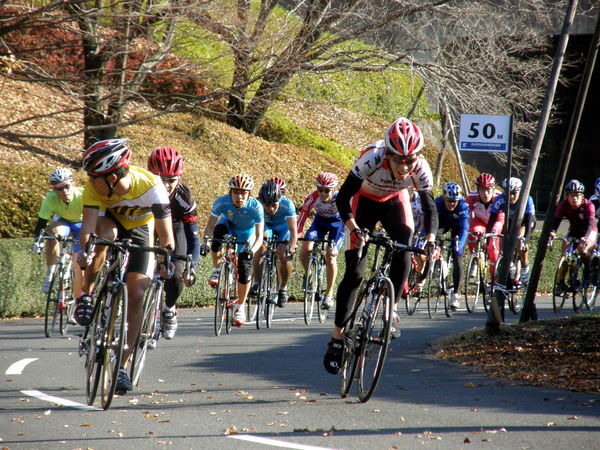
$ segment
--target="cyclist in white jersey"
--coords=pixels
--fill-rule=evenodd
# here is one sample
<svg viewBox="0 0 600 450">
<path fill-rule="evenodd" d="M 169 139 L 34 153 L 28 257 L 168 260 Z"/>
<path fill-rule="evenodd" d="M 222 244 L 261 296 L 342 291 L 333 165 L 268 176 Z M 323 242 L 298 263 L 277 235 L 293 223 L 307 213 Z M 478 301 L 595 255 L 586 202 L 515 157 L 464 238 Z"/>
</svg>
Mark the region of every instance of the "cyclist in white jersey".
<svg viewBox="0 0 600 450">
<path fill-rule="evenodd" d="M 376 142 L 364 150 L 341 187 L 336 200 L 339 212 L 348 230 L 346 242 L 346 267 L 343 279 L 338 287 L 335 324 L 324 360 L 325 369 L 334 375 L 339 370 L 343 349 L 343 332 L 351 313 L 367 262 L 367 251 L 358 251 L 367 240 L 361 229 L 373 230 L 378 221 L 393 240 L 408 245 L 411 241 L 413 230 L 413 220 L 408 191 L 409 186 L 414 186 L 420 195 L 425 219 L 424 224 L 427 242 L 426 249 L 431 253 L 437 229 L 437 215 L 432 193 L 433 179 L 428 163 L 420 152 L 424 144 L 420 129 L 410 119 L 400 118 L 389 127 L 383 141 Z M 405 251 L 395 254 L 391 265 L 390 276 L 396 291 L 395 305 L 406 290 L 411 255 Z M 399 337 L 398 317 L 394 309 L 392 320 L 392 337 Z"/>
</svg>

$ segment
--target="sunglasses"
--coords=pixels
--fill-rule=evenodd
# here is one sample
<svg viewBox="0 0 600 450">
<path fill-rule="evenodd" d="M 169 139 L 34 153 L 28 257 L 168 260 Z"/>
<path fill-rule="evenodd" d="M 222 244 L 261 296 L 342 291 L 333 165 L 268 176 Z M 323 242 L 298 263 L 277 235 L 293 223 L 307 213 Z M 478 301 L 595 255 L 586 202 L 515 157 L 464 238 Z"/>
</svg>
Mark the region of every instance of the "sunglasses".
<svg viewBox="0 0 600 450">
<path fill-rule="evenodd" d="M 445 201 L 448 203 L 453 204 L 458 203 L 458 200 L 456 199 L 450 199 L 446 198 Z"/>
<path fill-rule="evenodd" d="M 392 162 L 397 165 L 411 165 L 417 162 L 418 158 L 418 156 L 403 157 L 401 156 L 388 156 L 388 159 Z"/>
<path fill-rule="evenodd" d="M 233 189 L 230 191 L 234 194 L 244 196 L 249 194 L 249 192 L 248 190 L 238 189 Z"/>
<path fill-rule="evenodd" d="M 57 191 L 61 191 L 70 190 L 71 186 L 71 185 L 68 184 L 61 187 L 54 187 L 54 190 Z"/>
<path fill-rule="evenodd" d="M 161 177 L 162 182 L 165 183 L 172 183 L 178 180 L 180 178 L 178 177 Z"/>
<path fill-rule="evenodd" d="M 328 193 L 332 191 L 332 189 L 328 188 L 317 188 L 318 193 L 319 192 L 323 192 Z"/>
</svg>

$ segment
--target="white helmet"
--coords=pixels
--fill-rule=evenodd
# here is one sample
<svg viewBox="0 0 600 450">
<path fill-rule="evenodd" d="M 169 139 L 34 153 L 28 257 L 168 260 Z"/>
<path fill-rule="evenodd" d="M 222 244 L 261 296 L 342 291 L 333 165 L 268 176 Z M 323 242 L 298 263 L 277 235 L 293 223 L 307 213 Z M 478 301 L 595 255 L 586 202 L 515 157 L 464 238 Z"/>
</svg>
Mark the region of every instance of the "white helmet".
<svg viewBox="0 0 600 450">
<path fill-rule="evenodd" d="M 49 179 L 50 184 L 56 187 L 62 187 L 62 185 L 72 182 L 73 178 L 72 173 L 69 168 L 59 168 L 50 174 Z"/>
<path fill-rule="evenodd" d="M 510 186 L 509 192 L 520 191 L 522 187 L 522 182 L 519 178 L 513 177 L 511 177 L 509 183 L 508 182 L 509 188 Z M 504 179 L 502 186 L 504 190 L 507 190 L 507 179 Z"/>
</svg>

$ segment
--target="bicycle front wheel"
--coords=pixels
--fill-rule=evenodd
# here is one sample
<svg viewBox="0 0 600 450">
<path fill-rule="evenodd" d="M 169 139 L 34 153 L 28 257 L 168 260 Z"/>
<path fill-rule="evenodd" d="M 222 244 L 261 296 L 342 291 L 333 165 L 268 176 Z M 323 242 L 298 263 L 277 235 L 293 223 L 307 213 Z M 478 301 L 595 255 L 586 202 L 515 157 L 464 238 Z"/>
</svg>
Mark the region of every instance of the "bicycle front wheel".
<svg viewBox="0 0 600 450">
<path fill-rule="evenodd" d="M 86 329 L 82 340 L 82 344 L 86 358 L 85 362 L 86 378 L 86 401 L 89 406 L 93 405 L 96 395 L 102 369 L 102 325 L 101 321 L 102 315 L 102 302 L 105 294 L 101 293 L 96 302 L 92 322 Z"/>
<path fill-rule="evenodd" d="M 325 262 L 323 259 L 317 267 L 317 293 L 314 297 L 320 323 L 324 323 L 327 317 L 329 310 L 321 307 L 323 301 L 325 297 L 326 285 L 326 267 Z"/>
<path fill-rule="evenodd" d="M 597 256 L 593 256 L 591 264 L 590 273 L 590 279 L 587 284 L 584 288 L 585 292 L 585 302 L 587 310 L 593 310 L 600 290 L 599 288 L 600 284 L 600 258 Z"/>
<path fill-rule="evenodd" d="M 444 297 L 444 304 L 445 314 L 449 319 L 452 315 L 452 311 L 450 303 L 451 299 L 450 293 L 454 288 L 450 284 L 450 277 L 453 271 L 453 266 L 452 257 L 450 252 L 448 252 L 446 261 L 442 261 L 442 275 L 441 284 L 442 288 L 441 292 Z"/>
<path fill-rule="evenodd" d="M 60 334 L 65 335 L 69 327 L 69 321 L 72 316 L 72 312 L 74 312 L 73 285 L 73 275 L 71 269 L 67 269 L 61 276 L 60 283 L 59 312 L 60 310 Z"/>
<path fill-rule="evenodd" d="M 229 288 L 228 283 L 229 273 L 228 275 L 229 267 L 222 264 L 215 296 L 214 333 L 215 331 L 215 336 L 220 336 L 222 329 L 227 317 L 226 307 L 229 297 Z"/>
<path fill-rule="evenodd" d="M 425 290 L 427 298 L 428 314 L 430 318 L 434 318 L 437 312 L 440 299 L 442 294 L 441 275 L 441 262 L 439 259 L 433 262 L 433 266 L 428 275 L 427 281 L 425 286 Z"/>
<path fill-rule="evenodd" d="M 414 315 L 421 298 L 420 295 L 420 291 L 418 288 L 418 283 L 420 274 L 416 271 L 413 265 L 411 265 L 408 281 L 408 292 L 405 299 L 405 305 L 406 311 L 408 315 Z"/>
<path fill-rule="evenodd" d="M 553 309 L 556 314 L 561 311 L 564 305 L 566 299 L 568 295 L 567 289 L 562 290 L 562 293 L 556 294 L 559 292 L 558 287 L 560 285 L 561 275 L 562 273 L 563 279 L 567 279 L 566 269 L 567 261 L 565 257 L 561 257 L 558 264 L 555 274 L 552 293 Z"/>
<path fill-rule="evenodd" d="M 122 284 L 115 294 L 107 310 L 107 324 L 105 331 L 101 390 L 101 401 L 102 407 L 105 411 L 110 407 L 115 391 L 117 383 L 118 375 L 121 366 L 123 350 L 126 339 L 127 294 L 126 287 Z"/>
<path fill-rule="evenodd" d="M 358 308 L 355 307 L 354 312 L 349 321 L 343 336 L 344 342 L 344 351 L 341 366 L 338 374 L 339 378 L 340 396 L 343 398 L 347 397 L 354 381 L 358 364 L 358 359 L 360 343 L 360 336 L 362 328 L 362 322 L 357 320 Z M 364 305 L 368 289 L 365 287 L 361 289 L 355 303 L 357 305 Z"/>
<path fill-rule="evenodd" d="M 59 319 L 59 305 L 60 285 L 59 287 L 60 268 L 57 267 L 55 270 L 51 280 L 49 289 L 46 298 L 45 319 L 44 324 L 45 336 L 50 337 L 55 331 L 57 323 Z"/>
<path fill-rule="evenodd" d="M 469 313 L 474 313 L 477 305 L 482 295 L 482 286 L 483 284 L 481 266 L 479 256 L 476 254 L 472 254 L 469 260 L 466 273 L 464 291 L 466 308 Z"/>
<path fill-rule="evenodd" d="M 271 327 L 273 323 L 273 317 L 277 299 L 277 282 L 278 278 L 277 273 L 277 268 L 275 264 L 273 264 L 268 266 L 268 271 L 267 269 L 268 277 L 268 296 L 269 300 L 266 305 L 265 316 L 266 323 L 267 329 Z"/>
<path fill-rule="evenodd" d="M 304 317 L 305 324 L 308 325 L 311 323 L 314 311 L 316 293 L 317 289 L 317 260 L 311 259 L 308 265 L 307 271 L 305 275 L 304 283 L 303 287 Z"/>
<path fill-rule="evenodd" d="M 158 338 L 159 311 L 161 292 L 162 294 L 162 284 L 158 281 L 154 279 L 145 294 L 143 305 L 143 315 L 142 324 L 133 351 L 130 374 L 132 384 L 137 387 L 144 366 L 149 346 L 152 340 Z"/>
<path fill-rule="evenodd" d="M 571 267 L 571 272 L 569 275 L 569 279 L 571 280 L 572 294 L 573 310 L 577 313 L 581 311 L 581 309 L 585 302 L 585 290 L 583 287 L 583 265 L 579 262 L 574 262 Z"/>
<path fill-rule="evenodd" d="M 369 400 L 375 390 L 383 368 L 391 337 L 391 326 L 394 290 L 390 279 L 386 278 L 380 281 L 380 285 L 374 290 L 369 300 L 369 314 L 364 323 L 364 328 L 361 334 L 361 342 L 359 350 L 358 365 L 359 381 L 358 385 L 359 399 L 363 403 Z"/>
</svg>

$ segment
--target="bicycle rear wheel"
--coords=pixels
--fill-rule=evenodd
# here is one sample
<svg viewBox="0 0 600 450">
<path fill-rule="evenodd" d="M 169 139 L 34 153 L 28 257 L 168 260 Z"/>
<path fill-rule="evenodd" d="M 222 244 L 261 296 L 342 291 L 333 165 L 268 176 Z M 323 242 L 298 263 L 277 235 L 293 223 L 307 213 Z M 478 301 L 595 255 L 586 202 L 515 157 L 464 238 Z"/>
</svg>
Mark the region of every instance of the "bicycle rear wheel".
<svg viewBox="0 0 600 450">
<path fill-rule="evenodd" d="M 558 286 L 561 278 L 560 276 L 562 271 L 565 280 L 567 279 L 566 268 L 567 261 L 565 257 L 561 257 L 558 264 L 555 274 L 552 293 L 553 309 L 556 314 L 561 311 L 564 305 L 566 299 L 568 295 L 567 288 L 560 295 L 556 295 Z"/>
<path fill-rule="evenodd" d="M 369 400 L 375 390 L 383 368 L 391 337 L 391 325 L 394 291 L 393 285 L 389 279 L 385 278 L 380 283 L 373 291 L 368 301 L 372 302 L 369 306 L 370 313 L 364 324 L 361 336 L 358 360 L 358 366 L 359 380 L 358 385 L 359 401 L 364 402 Z"/>
<path fill-rule="evenodd" d="M 478 303 L 482 295 L 482 276 L 480 260 L 478 255 L 474 253 L 470 257 L 467 267 L 464 290 L 466 308 L 469 313 L 475 312 Z"/>
<path fill-rule="evenodd" d="M 441 284 L 441 261 L 438 259 L 433 262 L 433 266 L 428 275 L 427 281 L 425 286 L 425 290 L 427 298 L 428 314 L 430 318 L 434 318 L 437 312 L 439 303 L 441 296 L 442 285 Z"/>
<path fill-rule="evenodd" d="M 158 281 L 154 279 L 145 294 L 143 305 L 143 317 L 140 332 L 137 337 L 131 361 L 131 368 L 130 373 L 131 381 L 134 386 L 138 385 L 141 374 L 143 370 L 150 342 L 158 337 L 159 317 L 160 298 L 162 293 L 162 284 Z"/>
<path fill-rule="evenodd" d="M 115 294 L 107 311 L 107 324 L 105 330 L 105 343 L 103 355 L 103 366 L 101 380 L 101 401 L 102 407 L 105 411 L 110 407 L 115 391 L 117 383 L 119 369 L 121 368 L 121 362 L 126 336 L 127 296 L 126 286 L 121 285 Z"/>
<path fill-rule="evenodd" d="M 317 290 L 317 263 L 315 259 L 311 259 L 309 262 L 307 271 L 305 277 L 303 288 L 303 303 L 304 319 L 306 326 L 311 323 L 314 312 L 316 292 Z"/>
<path fill-rule="evenodd" d="M 215 304 L 214 327 L 215 336 L 220 336 L 223 326 L 226 322 L 227 316 L 226 306 L 229 299 L 229 288 L 228 283 L 229 273 L 229 266 L 225 264 L 222 264 L 215 296 Z"/>
<path fill-rule="evenodd" d="M 59 299 L 60 289 L 59 285 L 60 269 L 58 266 L 55 270 L 51 280 L 49 289 L 46 298 L 45 319 L 44 324 L 45 336 L 50 337 L 55 331 L 57 323 L 59 319 Z"/>
</svg>

